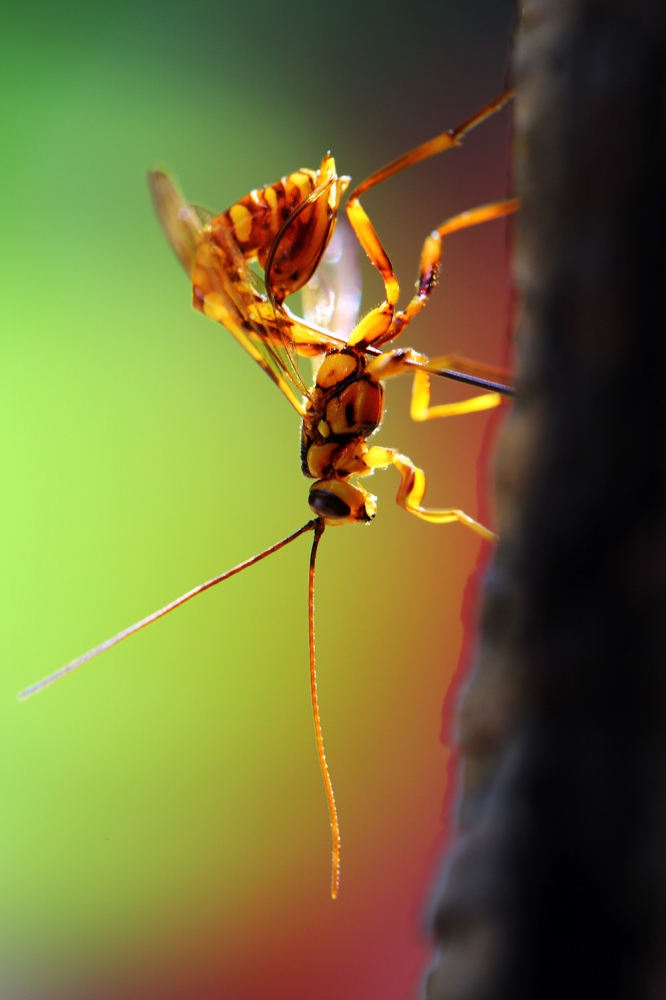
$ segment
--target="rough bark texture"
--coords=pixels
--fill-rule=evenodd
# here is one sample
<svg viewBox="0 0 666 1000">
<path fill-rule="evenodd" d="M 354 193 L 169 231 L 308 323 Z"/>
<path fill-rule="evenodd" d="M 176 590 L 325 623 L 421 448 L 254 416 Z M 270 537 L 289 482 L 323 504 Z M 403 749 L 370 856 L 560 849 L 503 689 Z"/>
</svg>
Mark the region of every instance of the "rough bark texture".
<svg viewBox="0 0 666 1000">
<path fill-rule="evenodd" d="M 517 48 L 516 185 L 525 203 L 518 226 L 517 278 L 524 305 L 518 333 L 522 385 L 498 461 L 501 543 L 486 588 L 478 664 L 462 705 L 459 732 L 464 758 L 458 840 L 446 873 L 434 922 L 440 949 L 426 986 L 428 1000 L 666 997 L 666 4 L 654 0 L 529 0 Z"/>
</svg>

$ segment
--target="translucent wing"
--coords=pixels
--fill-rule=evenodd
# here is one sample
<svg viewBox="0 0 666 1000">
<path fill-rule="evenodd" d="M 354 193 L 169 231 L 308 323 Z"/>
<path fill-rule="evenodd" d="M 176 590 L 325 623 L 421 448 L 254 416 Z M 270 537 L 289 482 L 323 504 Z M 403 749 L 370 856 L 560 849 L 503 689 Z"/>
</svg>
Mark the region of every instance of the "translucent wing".
<svg viewBox="0 0 666 1000">
<path fill-rule="evenodd" d="M 195 296 L 199 293 L 202 310 L 223 324 L 266 371 L 300 412 L 302 408 L 293 390 L 300 394 L 305 387 L 297 373 L 295 379 L 289 359 L 282 347 L 282 337 L 275 322 L 273 308 L 264 294 L 260 279 L 251 271 L 237 245 L 221 219 L 215 224 L 215 215 L 205 208 L 186 202 L 174 179 L 163 171 L 149 172 L 149 185 L 159 220 L 173 249 L 188 275 L 192 278 L 198 249 L 203 248 L 204 260 L 198 262 L 200 278 L 202 262 L 205 288 L 195 289 Z"/>
<path fill-rule="evenodd" d="M 297 278 L 299 274 L 311 274 L 319 268 L 335 229 L 338 196 L 334 184 L 335 175 L 331 174 L 300 203 L 286 220 L 276 235 L 266 259 L 265 270 L 267 290 L 275 311 L 276 324 L 281 339 L 282 353 L 292 377 L 304 395 L 309 396 L 309 392 L 298 369 L 297 357 L 298 353 L 322 356 L 330 342 L 324 329 L 311 326 L 295 317 L 283 304 L 285 292 L 289 287 L 289 281 Z M 297 330 L 305 333 L 310 342 L 308 350 L 300 349 L 297 342 Z M 286 274 L 290 278 L 285 284 Z"/>
<path fill-rule="evenodd" d="M 307 390 L 285 345 L 285 340 L 291 345 L 289 334 L 295 322 L 266 296 L 264 283 L 249 266 L 222 217 L 217 217 L 202 232 L 197 250 L 194 294 L 205 314 L 223 324 L 269 375 L 302 416 L 303 407 L 298 398 L 301 394 L 307 395 Z"/>
<path fill-rule="evenodd" d="M 315 273 L 302 291 L 304 317 L 307 322 L 331 332 L 337 339 L 347 341 L 357 322 L 361 303 L 361 273 L 358 249 L 358 241 L 346 219 L 340 218 L 334 233 Z"/>
<path fill-rule="evenodd" d="M 203 227 L 209 224 L 215 216 L 214 212 L 200 205 L 192 203 L 189 207 L 196 213 L 196 214 Z"/>
<path fill-rule="evenodd" d="M 276 330 L 281 342 L 280 356 L 291 379 L 305 396 L 310 395 L 298 369 L 297 356 L 308 356 L 319 362 L 328 349 L 339 349 L 355 325 L 360 301 L 360 274 L 354 236 L 349 226 L 336 236 L 336 216 L 339 197 L 331 175 L 294 209 L 277 234 L 266 259 L 265 274 L 267 292 L 274 309 Z M 315 292 L 305 318 L 296 317 L 284 304 L 284 276 L 293 270 L 292 279 L 303 270 L 307 260 L 306 272 L 318 275 L 323 267 L 321 279 L 314 276 Z M 339 182 L 346 188 L 349 178 L 338 178 Z M 277 274 L 282 275 L 282 281 L 274 282 Z"/>
<path fill-rule="evenodd" d="M 171 245 L 187 274 L 191 276 L 198 239 L 201 232 L 209 219 L 210 215 L 207 211 L 186 203 L 174 180 L 163 171 L 151 171 L 148 175 L 149 186 L 158 217 Z"/>
<path fill-rule="evenodd" d="M 207 315 L 224 325 L 273 380 L 301 415 L 305 412 L 299 397 L 310 394 L 297 368 L 296 354 L 314 355 L 323 351 L 328 339 L 324 331 L 311 329 L 283 307 L 275 304 L 258 275 L 250 268 L 222 216 L 215 216 L 206 209 L 186 202 L 174 180 L 162 170 L 149 173 L 149 185 L 159 219 L 173 249 L 187 273 L 194 281 L 194 303 Z"/>
</svg>

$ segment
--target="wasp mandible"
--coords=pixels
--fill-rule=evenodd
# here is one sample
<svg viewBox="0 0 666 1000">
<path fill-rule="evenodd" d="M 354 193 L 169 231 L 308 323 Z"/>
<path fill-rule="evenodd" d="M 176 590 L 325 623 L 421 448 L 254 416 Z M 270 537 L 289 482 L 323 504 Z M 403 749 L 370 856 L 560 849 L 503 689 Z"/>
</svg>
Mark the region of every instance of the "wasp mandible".
<svg viewBox="0 0 666 1000">
<path fill-rule="evenodd" d="M 344 278 L 328 279 L 325 255 L 334 235 L 338 210 L 351 178 L 337 175 L 334 158 L 327 152 L 318 170 L 301 169 L 275 183 L 251 192 L 218 216 L 185 200 L 169 174 L 154 170 L 148 177 L 158 215 L 171 245 L 192 282 L 194 307 L 224 326 L 275 383 L 301 418 L 301 464 L 304 475 L 313 480 L 308 499 L 314 517 L 292 534 L 230 570 L 198 586 L 22 692 L 18 697 L 26 699 L 197 595 L 245 569 L 312 530 L 308 600 L 310 681 L 317 749 L 328 801 L 332 836 L 332 898 L 338 895 L 340 872 L 340 832 L 334 795 L 325 754 L 317 692 L 314 615 L 315 563 L 320 540 L 326 526 L 372 522 L 378 502 L 357 480 L 392 465 L 401 476 L 396 501 L 409 514 L 436 524 L 459 522 L 486 540 L 495 541 L 495 534 L 458 508 L 434 509 L 422 506 L 427 481 L 422 470 L 397 450 L 368 443 L 382 422 L 385 380 L 405 373 L 414 376 L 410 415 L 418 421 L 491 409 L 513 394 L 508 373 L 455 355 L 431 359 L 409 348 L 386 349 L 424 307 L 438 280 L 444 238 L 453 232 L 508 215 L 519 207 L 515 197 L 483 205 L 446 220 L 428 235 L 422 248 L 416 291 L 404 309 L 398 309 L 399 285 L 386 252 L 359 198 L 367 191 L 407 167 L 460 144 L 466 134 L 510 100 L 508 91 L 457 127 L 423 143 L 371 175 L 351 192 L 345 205 L 348 219 L 356 238 L 383 279 L 386 298 L 358 323 L 349 321 L 355 309 L 344 312 Z M 430 375 L 444 376 L 480 388 L 483 392 L 463 402 L 430 406 Z M 304 289 L 306 318 L 297 317 L 284 302 L 287 296 Z M 298 367 L 298 357 L 311 357 L 317 365 L 313 386 L 307 385 Z M 250 266 L 255 260 L 263 270 L 263 281 Z"/>
</svg>

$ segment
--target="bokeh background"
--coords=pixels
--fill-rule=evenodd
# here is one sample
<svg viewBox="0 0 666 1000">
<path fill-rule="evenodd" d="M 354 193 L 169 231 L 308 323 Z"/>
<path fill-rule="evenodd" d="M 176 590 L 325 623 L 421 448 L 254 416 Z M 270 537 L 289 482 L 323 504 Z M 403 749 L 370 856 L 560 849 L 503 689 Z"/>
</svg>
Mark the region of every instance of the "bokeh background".
<svg viewBox="0 0 666 1000">
<path fill-rule="evenodd" d="M 329 899 L 329 827 L 313 736 L 307 674 L 307 538 L 194 602 L 32 701 L 18 705 L 15 692 L 183 591 L 290 533 L 310 516 L 298 459 L 299 422 L 266 377 L 222 329 L 189 309 L 189 288 L 153 217 L 144 180 L 149 165 L 169 164 L 192 199 L 220 211 L 248 191 L 334 151 L 340 169 L 358 179 L 411 146 L 467 117 L 504 87 L 512 12 L 511 0 L 288 4 L 136 0 L 105 5 L 28 0 L 0 14 L 1 425 L 0 836 L 0 992 L 3 998 L 257 998 L 415 998 L 430 951 L 424 916 L 447 830 L 448 732 L 442 732 L 443 707 L 461 658 L 463 601 L 469 578 L 485 557 L 476 538 L 458 526 L 434 527 L 410 518 L 395 506 L 396 474 L 376 475 L 380 514 L 372 527 L 329 530 L 322 543 L 317 584 L 320 689 L 326 743 L 343 829 L 343 871 L 339 901 Z M 509 120 L 506 112 L 470 136 L 466 146 L 394 179 L 365 198 L 406 290 L 410 291 L 423 235 L 451 213 L 507 193 Z M 404 341 L 433 354 L 455 349 L 498 364 L 506 358 L 509 303 L 505 222 L 450 238 L 441 286 Z M 428 471 L 430 505 L 455 505 L 490 518 L 485 469 L 497 418 L 484 414 L 416 426 L 408 421 L 409 384 L 391 383 L 380 442 L 399 447 Z M 382 284 L 365 270 L 364 306 L 379 302 Z M 438 399 L 461 398 L 465 390 L 440 385 Z"/>
</svg>

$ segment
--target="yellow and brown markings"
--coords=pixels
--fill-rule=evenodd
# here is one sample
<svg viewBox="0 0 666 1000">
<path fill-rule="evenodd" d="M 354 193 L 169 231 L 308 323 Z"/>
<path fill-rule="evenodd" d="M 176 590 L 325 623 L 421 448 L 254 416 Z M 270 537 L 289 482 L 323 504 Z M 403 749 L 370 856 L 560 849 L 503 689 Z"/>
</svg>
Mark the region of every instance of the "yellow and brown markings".
<svg viewBox="0 0 666 1000">
<path fill-rule="evenodd" d="M 276 183 L 253 191 L 218 216 L 185 201 L 174 180 L 164 171 L 151 171 L 150 185 L 158 216 L 173 249 L 193 284 L 194 306 L 223 325 L 271 378 L 302 419 L 302 463 L 304 474 L 313 480 L 307 502 L 316 516 L 295 532 L 256 555 L 192 589 L 25 690 L 19 696 L 26 699 L 207 590 L 273 554 L 307 532 L 314 532 L 309 571 L 308 610 L 310 686 L 318 755 L 326 790 L 332 834 L 332 898 L 338 894 L 340 869 L 340 827 L 324 748 L 317 692 L 314 602 L 315 564 L 319 542 L 326 526 L 371 522 L 377 511 L 376 498 L 350 479 L 393 467 L 401 477 L 396 502 L 406 511 L 428 523 L 461 523 L 489 542 L 497 536 L 459 509 L 423 507 L 427 479 L 423 471 L 398 450 L 367 443 L 380 424 L 383 406 L 383 379 L 409 373 L 415 377 L 411 413 L 416 421 L 475 412 L 497 405 L 511 387 L 489 383 L 498 373 L 486 365 L 451 356 L 431 360 L 406 348 L 380 353 L 378 349 L 394 340 L 425 305 L 437 281 L 444 237 L 459 230 L 510 214 L 519 207 L 516 198 L 477 207 L 448 219 L 429 234 L 422 250 L 417 291 L 403 310 L 397 310 L 400 286 L 374 226 L 358 198 L 403 168 L 457 145 L 468 131 L 500 108 L 512 96 L 506 93 L 457 127 L 429 140 L 372 174 L 349 195 L 347 216 L 360 243 L 384 281 L 386 298 L 349 332 L 344 349 L 338 337 L 292 314 L 282 300 L 308 282 L 326 249 L 349 178 L 336 176 L 334 159 L 327 153 L 318 171 L 302 169 Z M 484 394 L 462 402 L 430 406 L 430 373 L 451 376 L 473 375 Z M 297 356 L 323 356 L 314 388 L 309 391 L 297 369 Z M 266 289 L 261 287 L 246 261 L 256 259 L 264 269 Z"/>
<path fill-rule="evenodd" d="M 318 171 L 303 168 L 262 189 L 255 189 L 211 221 L 209 228 L 212 238 L 221 226 L 231 234 L 244 257 L 249 260 L 256 258 L 264 271 L 272 249 L 273 257 L 268 281 L 273 294 L 278 302 L 305 285 L 314 272 L 333 232 L 336 212 L 341 198 L 349 183 L 349 178 L 337 178 L 334 158 L 327 153 Z M 285 223 L 293 215 L 293 219 L 275 247 L 274 242 Z M 300 204 L 305 207 L 294 215 Z M 314 195 L 311 203 L 305 204 Z"/>
<path fill-rule="evenodd" d="M 350 348 L 328 354 L 319 369 L 314 390 L 302 427 L 302 472 L 310 478 L 329 478 L 346 479 L 353 475 L 364 475 L 369 471 L 363 456 L 367 453 L 366 439 L 379 427 L 383 411 L 384 391 L 381 383 L 367 372 L 364 353 Z"/>
<path fill-rule="evenodd" d="M 369 436 L 380 424 L 383 407 L 383 389 L 380 383 L 373 380 L 369 374 L 352 382 L 335 394 L 327 401 L 324 412 L 324 418 L 332 437 L 345 436 L 351 434 Z"/>
<path fill-rule="evenodd" d="M 257 258 L 263 268 L 272 243 L 284 222 L 299 204 L 307 198 L 316 187 L 318 172 L 302 169 L 262 189 L 252 191 L 212 221 L 212 227 L 223 223 L 233 235 L 243 255 L 249 259 Z M 302 214 L 306 216 L 310 214 L 307 208 Z"/>
</svg>

